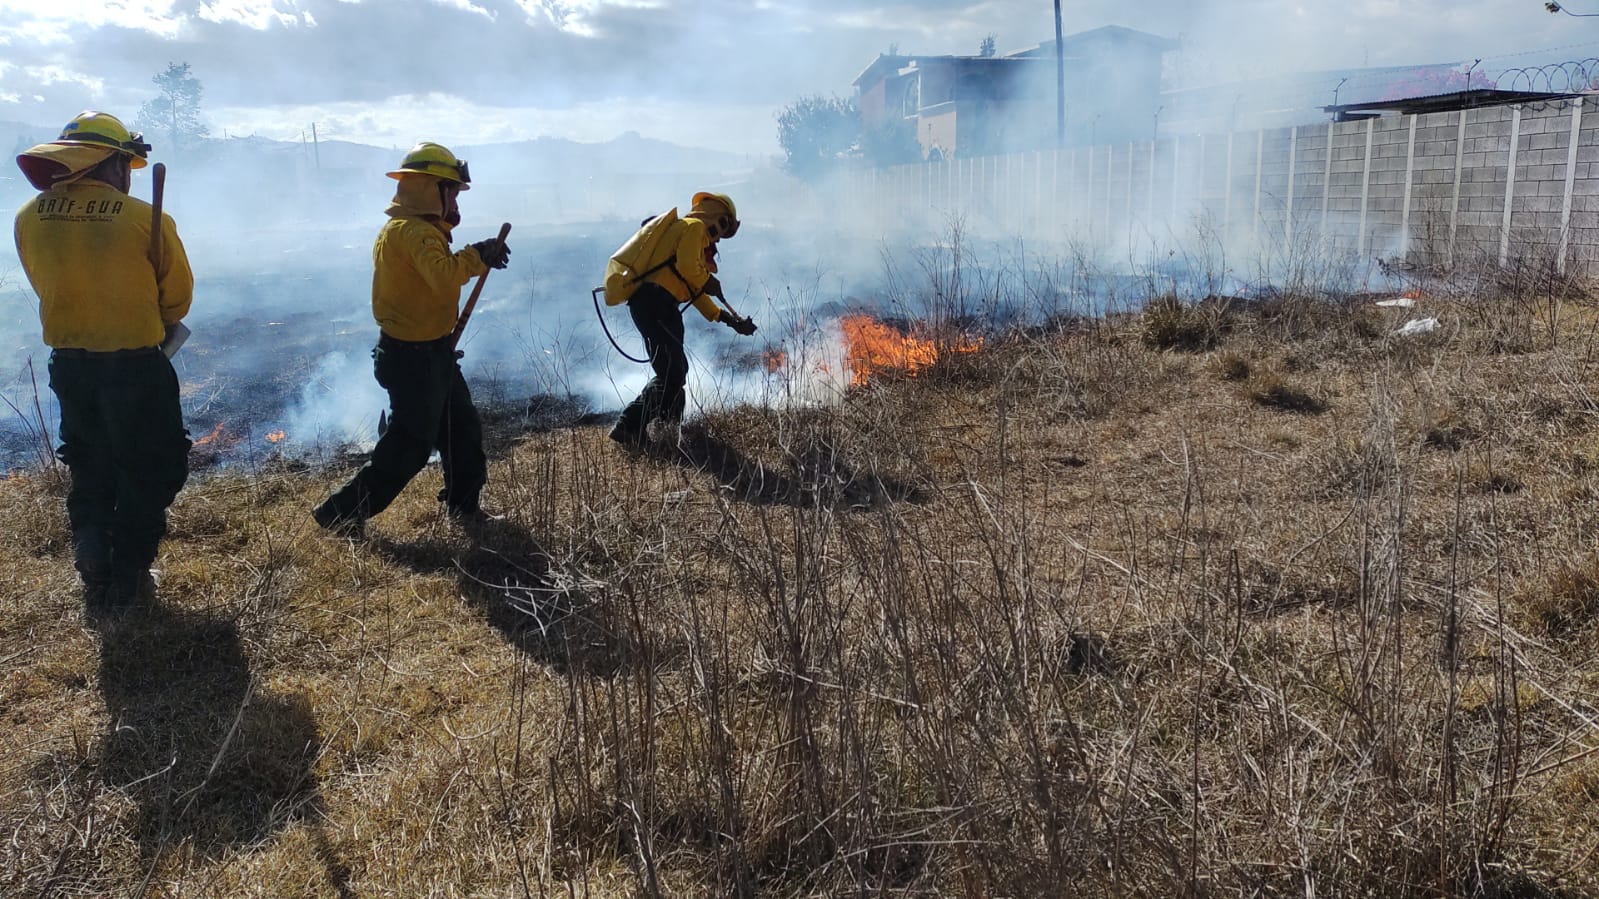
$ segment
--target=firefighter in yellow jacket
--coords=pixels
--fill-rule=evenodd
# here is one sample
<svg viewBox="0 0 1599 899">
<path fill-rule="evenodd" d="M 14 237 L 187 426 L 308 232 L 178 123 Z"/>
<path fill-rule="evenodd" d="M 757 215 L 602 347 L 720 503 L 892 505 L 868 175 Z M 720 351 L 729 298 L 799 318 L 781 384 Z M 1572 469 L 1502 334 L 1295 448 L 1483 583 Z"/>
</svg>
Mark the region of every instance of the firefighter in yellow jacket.
<svg viewBox="0 0 1599 899">
<path fill-rule="evenodd" d="M 680 422 L 685 412 L 688 366 L 682 304 L 692 304 L 708 322 L 722 322 L 746 337 L 755 331 L 754 323 L 715 303 L 722 291 L 716 276 L 716 242 L 735 235 L 740 225 L 733 200 L 724 194 L 700 192 L 693 195 L 690 212 L 670 225 L 674 230 L 661 237 L 653 258 L 638 261 L 638 268 L 645 275 L 627 301 L 631 316 L 642 337 L 655 376 L 624 410 L 608 436 L 629 449 L 640 449 L 647 441 L 647 426 L 653 421 Z"/>
<path fill-rule="evenodd" d="M 125 607 L 154 597 L 150 569 L 166 527 L 166 510 L 187 479 L 188 437 L 182 420 L 177 379 L 169 359 L 158 349 L 166 332 L 188 314 L 194 278 L 171 216 L 162 215 L 159 258 L 153 258 L 152 206 L 129 195 L 131 170 L 145 167 L 150 146 L 110 114 L 88 111 L 69 121 L 57 140 L 33 147 L 16 157 L 20 169 L 40 194 L 17 211 L 14 234 L 20 261 L 39 302 L 44 342 L 51 347 L 50 384 L 60 405 L 60 455 L 72 474 L 67 506 L 77 569 L 82 579 L 89 613 Z"/>
<path fill-rule="evenodd" d="M 489 519 L 478 504 L 487 473 L 480 420 L 459 366 L 452 334 L 457 321 L 461 288 L 475 276 L 508 265 L 509 249 L 498 239 L 481 240 L 457 252 L 450 251 L 451 231 L 460 220 L 457 197 L 471 183 L 467 163 L 439 144 L 424 141 L 412 149 L 388 176 L 398 181 L 395 196 L 385 211 L 389 218 L 375 242 L 372 309 L 381 333 L 373 354 L 376 379 L 390 395 L 388 423 L 369 459 L 352 480 L 313 511 L 320 526 L 341 533 L 358 533 L 366 519 L 383 511 L 438 449 L 442 462 L 444 485 L 439 497 L 452 517 L 469 524 Z"/>
</svg>

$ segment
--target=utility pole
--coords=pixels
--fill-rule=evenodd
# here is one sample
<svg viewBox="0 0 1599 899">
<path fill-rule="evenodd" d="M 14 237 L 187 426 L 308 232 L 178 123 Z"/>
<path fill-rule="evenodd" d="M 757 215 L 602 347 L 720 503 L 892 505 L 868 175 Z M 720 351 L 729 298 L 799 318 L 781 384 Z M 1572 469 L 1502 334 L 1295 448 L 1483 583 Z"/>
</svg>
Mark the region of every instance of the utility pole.
<svg viewBox="0 0 1599 899">
<path fill-rule="evenodd" d="M 311 126 L 314 161 L 316 168 L 320 171 L 319 143 L 317 137 L 316 123 L 312 121 Z"/>
<path fill-rule="evenodd" d="M 1057 71 L 1057 130 L 1058 146 L 1064 147 L 1066 140 L 1064 56 L 1061 5 L 1060 0 L 1054 0 L 1056 65 Z"/>
</svg>

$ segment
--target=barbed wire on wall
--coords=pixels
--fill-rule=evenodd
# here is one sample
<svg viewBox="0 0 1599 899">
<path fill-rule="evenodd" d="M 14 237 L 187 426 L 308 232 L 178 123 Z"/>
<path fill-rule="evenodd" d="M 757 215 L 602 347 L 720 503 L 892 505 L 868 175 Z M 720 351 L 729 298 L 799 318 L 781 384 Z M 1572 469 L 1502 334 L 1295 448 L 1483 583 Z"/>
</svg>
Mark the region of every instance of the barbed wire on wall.
<svg viewBox="0 0 1599 899">
<path fill-rule="evenodd" d="M 1578 93 L 1599 89 L 1599 58 L 1591 57 L 1585 59 L 1506 69 L 1494 76 L 1494 87 L 1500 90 L 1517 91 L 1533 93 Z"/>
</svg>

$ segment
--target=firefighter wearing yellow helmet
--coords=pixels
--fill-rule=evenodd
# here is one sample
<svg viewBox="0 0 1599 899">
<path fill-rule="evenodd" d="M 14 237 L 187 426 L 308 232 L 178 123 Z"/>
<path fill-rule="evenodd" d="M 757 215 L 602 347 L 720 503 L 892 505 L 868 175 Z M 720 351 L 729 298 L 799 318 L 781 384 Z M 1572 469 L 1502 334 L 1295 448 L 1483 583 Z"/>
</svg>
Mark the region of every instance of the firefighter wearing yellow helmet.
<svg viewBox="0 0 1599 899">
<path fill-rule="evenodd" d="M 171 216 L 161 215 L 159 258 L 154 258 L 151 205 L 129 195 L 132 169 L 144 167 L 151 147 L 109 113 L 86 111 L 69 122 L 56 140 L 32 147 L 16 157 L 19 168 L 39 193 L 16 213 L 14 234 L 19 260 L 38 299 L 44 342 L 51 347 L 50 384 L 60 404 L 60 455 L 72 474 L 67 506 L 77 569 L 83 581 L 86 610 L 93 616 L 153 598 L 150 568 L 166 529 L 166 510 L 187 479 L 188 438 L 182 421 L 177 379 L 169 359 L 158 349 L 167 330 L 178 324 L 190 309 L 194 277 Z"/>
<path fill-rule="evenodd" d="M 373 250 L 372 310 L 381 333 L 373 353 L 376 380 L 388 391 L 390 406 L 386 427 L 367 462 L 347 484 L 314 509 L 314 519 L 324 528 L 345 534 L 359 533 L 366 519 L 383 511 L 427 462 L 435 448 L 441 456 L 445 485 L 439 497 L 452 517 L 468 525 L 490 519 L 479 504 L 487 473 L 481 424 L 455 354 L 453 332 L 458 318 L 461 288 L 476 275 L 507 267 L 510 251 L 497 237 L 451 252 L 452 230 L 461 221 L 456 197 L 470 186 L 469 165 L 440 144 L 422 141 L 406 154 L 399 166 L 385 174 L 399 182 Z"/>
<path fill-rule="evenodd" d="M 640 449 L 648 441 L 648 426 L 657 419 L 672 425 L 681 421 L 686 407 L 686 382 L 688 373 L 683 312 L 687 305 L 693 305 L 707 321 L 724 323 L 743 336 L 754 334 L 755 324 L 714 301 L 723 297 L 717 276 L 717 242 L 735 235 L 740 225 L 735 204 L 728 195 L 701 191 L 692 196 L 690 212 L 678 219 L 675 211 L 645 221 L 640 230 L 664 226 L 666 233 L 634 244 L 651 247 L 647 258 L 632 261 L 631 269 L 643 273 L 626 301 L 631 317 L 643 339 L 654 376 L 622 413 L 608 436 L 629 449 Z"/>
</svg>

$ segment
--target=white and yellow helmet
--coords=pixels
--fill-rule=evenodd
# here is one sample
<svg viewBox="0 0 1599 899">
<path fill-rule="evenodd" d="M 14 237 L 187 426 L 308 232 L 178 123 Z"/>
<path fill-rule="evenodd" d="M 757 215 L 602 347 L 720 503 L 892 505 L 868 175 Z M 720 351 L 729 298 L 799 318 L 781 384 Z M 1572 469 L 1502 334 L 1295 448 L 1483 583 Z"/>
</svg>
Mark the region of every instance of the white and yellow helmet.
<svg viewBox="0 0 1599 899">
<path fill-rule="evenodd" d="M 424 141 L 419 143 L 408 152 L 397 169 L 385 173 L 392 178 L 399 179 L 407 175 L 428 175 L 458 184 L 461 190 L 470 190 L 470 176 L 467 162 L 455 156 L 448 148 L 433 142 Z"/>
</svg>

